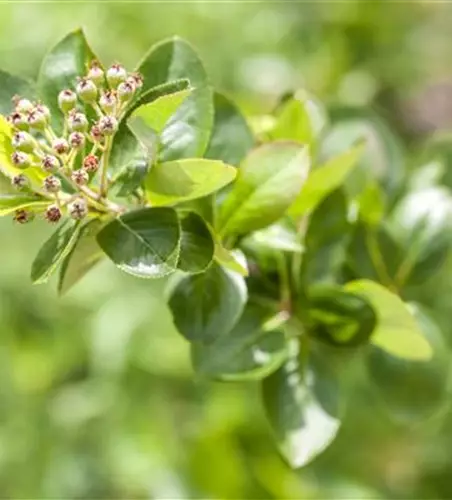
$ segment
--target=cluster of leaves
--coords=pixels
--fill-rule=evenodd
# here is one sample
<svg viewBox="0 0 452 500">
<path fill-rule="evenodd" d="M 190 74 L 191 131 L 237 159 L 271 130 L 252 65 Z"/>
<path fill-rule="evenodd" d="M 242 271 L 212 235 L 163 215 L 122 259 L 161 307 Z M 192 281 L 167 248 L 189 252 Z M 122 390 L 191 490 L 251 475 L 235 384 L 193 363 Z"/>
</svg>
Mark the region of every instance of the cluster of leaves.
<svg viewBox="0 0 452 500">
<path fill-rule="evenodd" d="M 32 269 L 33 282 L 45 282 L 60 265 L 59 292 L 65 292 L 106 255 L 124 272 L 143 278 L 172 277 L 168 282 L 169 304 L 177 329 L 190 343 L 194 370 L 200 375 L 223 381 L 261 380 L 263 404 L 283 454 L 295 468 L 307 464 L 334 440 L 344 414 L 350 367 L 360 362 L 389 409 L 402 418 L 411 402 L 402 396 L 406 381 L 414 376 L 430 385 L 428 404 L 423 407 L 426 417 L 440 410 L 447 388 L 446 347 L 433 321 L 419 304 L 405 302 L 407 289 L 436 273 L 447 256 L 449 241 L 443 228 L 449 219 L 447 209 L 431 213 L 432 203 L 450 207 L 450 196 L 439 188 L 424 189 L 419 175 L 418 184 L 406 185 L 402 149 L 379 119 L 364 111 L 334 110 L 329 117 L 322 105 L 303 91 L 284 97 L 272 115 L 254 118 L 252 128 L 229 98 L 213 90 L 198 55 L 187 43 L 175 37 L 152 48 L 137 67 L 144 80 L 138 94 L 120 111 L 117 128 L 103 148 L 106 182 L 92 178 L 89 193 L 81 191 L 91 209 L 83 221 L 72 219 L 61 225 L 39 252 Z M 18 92 L 38 95 L 49 108 L 57 126 L 62 123 L 57 97 L 61 89 L 73 84 L 95 58 L 81 31 L 69 34 L 46 57 L 36 86 L 1 72 L 5 102 Z M 6 194 L 0 198 L 0 215 L 50 202 L 23 194 Z M 12 177 L 18 173 L 6 152 L 11 151 L 12 131 L 6 126 L 1 129 L 3 173 Z M 42 171 L 32 166 L 23 171 L 31 182 L 42 180 Z"/>
</svg>

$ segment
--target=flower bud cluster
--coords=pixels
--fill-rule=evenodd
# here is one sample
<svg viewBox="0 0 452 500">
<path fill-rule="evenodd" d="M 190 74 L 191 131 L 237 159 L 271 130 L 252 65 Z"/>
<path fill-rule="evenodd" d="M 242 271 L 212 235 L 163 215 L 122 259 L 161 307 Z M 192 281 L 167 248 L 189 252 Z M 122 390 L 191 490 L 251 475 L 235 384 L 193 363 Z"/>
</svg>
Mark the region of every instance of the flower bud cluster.
<svg viewBox="0 0 452 500">
<path fill-rule="evenodd" d="M 45 210 L 44 216 L 47 221 L 56 223 L 66 214 L 78 221 L 87 216 L 91 206 L 95 207 L 101 203 L 106 191 L 92 189 L 88 186 L 95 181 L 97 170 L 108 168 L 103 162 L 104 155 L 108 158 L 112 137 L 116 132 L 124 112 L 143 84 L 143 77 L 137 73 L 128 73 L 122 65 L 114 64 L 105 71 L 97 61 L 92 61 L 86 74 L 76 79 L 73 88 L 62 89 L 57 96 L 58 106 L 64 118 L 64 125 L 62 133 L 57 134 L 52 127 L 53 122 L 59 122 L 61 117 L 52 117 L 49 109 L 45 104 L 17 96 L 13 98 L 14 109 L 7 119 L 13 128 L 11 161 L 14 167 L 23 171 L 11 179 L 12 185 L 17 190 L 35 192 L 49 199 L 49 204 Z M 38 168 L 46 173 L 41 188 L 36 190 L 31 184 L 26 171 L 30 168 Z M 33 220 L 32 210 L 17 210 L 13 220 L 22 224 Z M 64 193 L 65 180 L 72 185 L 77 194 Z"/>
</svg>

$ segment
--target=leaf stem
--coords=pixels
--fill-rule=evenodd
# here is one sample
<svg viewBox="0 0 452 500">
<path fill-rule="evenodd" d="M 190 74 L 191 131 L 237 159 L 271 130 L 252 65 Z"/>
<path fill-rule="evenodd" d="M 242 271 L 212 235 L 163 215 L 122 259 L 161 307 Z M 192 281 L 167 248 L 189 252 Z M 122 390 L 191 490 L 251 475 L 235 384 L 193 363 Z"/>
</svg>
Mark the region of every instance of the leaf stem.
<svg viewBox="0 0 452 500">
<path fill-rule="evenodd" d="M 111 136 L 106 138 L 104 151 L 102 156 L 102 160 L 100 172 L 101 177 L 100 186 L 100 198 L 105 198 L 107 194 L 108 188 L 108 179 L 107 177 L 109 160 L 112 146 L 113 136 Z"/>
</svg>

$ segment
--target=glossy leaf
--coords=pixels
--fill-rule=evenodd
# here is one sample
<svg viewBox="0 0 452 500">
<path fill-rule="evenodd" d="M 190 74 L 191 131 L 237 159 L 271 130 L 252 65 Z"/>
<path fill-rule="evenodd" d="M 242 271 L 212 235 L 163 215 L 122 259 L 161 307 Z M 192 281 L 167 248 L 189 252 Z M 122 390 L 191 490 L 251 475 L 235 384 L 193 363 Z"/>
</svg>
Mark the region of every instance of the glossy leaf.
<svg viewBox="0 0 452 500">
<path fill-rule="evenodd" d="M 130 126 L 133 130 L 134 124 L 139 123 L 148 127 L 153 130 L 156 134 L 160 135 L 163 131 L 169 120 L 187 98 L 191 94 L 192 90 L 188 89 L 159 97 L 151 102 L 143 105 L 139 107 L 133 112 L 128 120 Z"/>
<path fill-rule="evenodd" d="M 144 75 L 143 93 L 149 89 L 158 85 L 178 79 L 187 78 L 194 89 L 192 93 L 172 116 L 160 136 L 161 144 L 160 154 L 163 161 L 194 157 L 202 157 L 208 144 L 213 123 L 213 96 L 203 64 L 194 49 L 186 42 L 177 37 L 156 44 L 144 58 L 137 69 Z"/>
<path fill-rule="evenodd" d="M 81 229 L 79 237 L 70 253 L 67 255 L 62 264 L 59 277 L 58 292 L 62 295 L 66 293 L 71 288 L 81 279 L 100 261 L 104 258 L 104 254 L 98 244 L 96 238 L 99 231 L 103 224 L 100 220 L 96 219 L 89 222 Z"/>
<path fill-rule="evenodd" d="M 70 220 L 65 220 L 44 244 L 39 251 L 32 265 L 31 276 L 33 284 L 41 284 L 46 282 L 57 268 L 71 251 L 75 245 L 78 239 L 80 231 L 80 227 L 77 222 Z"/>
<path fill-rule="evenodd" d="M 369 377 L 377 393 L 392 417 L 406 423 L 415 423 L 421 419 L 429 418 L 443 409 L 444 405 L 449 405 L 448 385 L 450 370 L 450 352 L 441 332 L 431 317 L 418 307 L 411 308 L 420 328 L 432 347 L 434 352 L 433 356 L 429 361 L 407 360 L 392 356 L 381 349 L 373 347 L 366 356 L 366 365 Z"/>
<path fill-rule="evenodd" d="M 305 180 L 309 167 L 309 157 L 307 149 L 295 143 L 282 141 L 264 145 L 257 148 L 249 154 L 240 167 L 236 182 L 221 206 L 218 216 L 218 230 L 223 236 L 227 234 L 241 234 L 263 228 L 273 223 L 281 217 L 297 196 Z"/>
<path fill-rule="evenodd" d="M 191 350 L 193 367 L 197 373 L 204 376 L 227 381 L 250 380 L 258 380 L 264 378 L 277 369 L 287 359 L 288 349 L 284 333 L 281 327 L 287 318 L 284 314 L 274 317 L 268 309 L 255 305 L 247 305 L 240 319 L 232 330 L 216 338 L 214 342 L 208 344 L 194 343 Z"/>
<path fill-rule="evenodd" d="M 189 212 L 182 215 L 180 220 L 181 228 L 181 232 L 180 253 L 179 257 L 178 268 L 189 273 L 198 273 L 204 271 L 211 264 L 214 254 L 215 246 L 212 235 L 207 225 L 201 217 L 194 212 Z"/>
<path fill-rule="evenodd" d="M 215 257 L 216 261 L 226 268 L 239 274 L 245 277 L 249 275 L 246 258 L 240 250 L 236 250 L 230 251 L 222 246 L 220 242 L 217 241 L 215 247 Z"/>
<path fill-rule="evenodd" d="M 274 127 L 270 132 L 270 138 L 274 140 L 283 139 L 297 141 L 308 145 L 312 145 L 317 137 L 324 128 L 326 123 L 326 114 L 318 102 L 313 99 L 304 92 L 297 92 L 295 96 L 283 103 L 278 113 Z"/>
<path fill-rule="evenodd" d="M 344 153 L 330 160 L 322 166 L 314 170 L 309 176 L 296 199 L 290 208 L 289 213 L 295 218 L 311 211 L 329 194 L 341 186 L 354 167 L 356 166 L 359 158 L 363 151 L 363 147 L 361 144 L 356 146 Z"/>
<path fill-rule="evenodd" d="M 375 180 L 387 190 L 387 195 L 390 196 L 396 192 L 404 178 L 405 172 L 404 152 L 401 143 L 388 126 L 378 115 L 365 109 L 354 108 L 333 109 L 331 115 L 332 123 L 322 140 L 320 156 L 323 161 L 327 161 L 346 151 L 358 141 L 362 140 L 365 145 L 363 154 L 359 160 L 357 167 L 347 179 L 347 192 L 353 196 L 358 195 L 370 180 Z"/>
<path fill-rule="evenodd" d="M 172 95 L 188 89 L 190 85 L 190 83 L 188 79 L 183 78 L 158 85 L 152 88 L 148 89 L 144 92 L 140 92 L 137 97 L 127 109 L 127 111 L 124 116 L 126 120 L 134 110 L 142 106 L 155 101 L 163 97 Z"/>
<path fill-rule="evenodd" d="M 309 463 L 327 448 L 335 438 L 341 424 L 339 411 L 328 404 L 328 400 L 332 394 L 336 396 L 340 388 L 337 379 L 328 369 L 328 365 L 324 363 L 321 370 L 311 365 L 301 363 L 298 357 L 298 345 L 293 341 L 290 358 L 280 369 L 262 382 L 263 400 L 267 416 L 276 438 L 281 452 L 284 457 L 293 468 L 301 467 Z"/>
<path fill-rule="evenodd" d="M 159 278 L 174 272 L 177 267 L 180 245 L 180 226 L 176 212 L 169 208 L 146 208 L 129 212 L 120 216 L 105 226 L 96 237 L 101 248 L 114 263 L 122 270 L 133 275 L 144 278 Z"/>
<path fill-rule="evenodd" d="M 35 95 L 35 89 L 33 83 L 16 76 L 10 74 L 0 69 L 0 113 L 5 115 L 10 113 L 13 109 L 12 98 L 17 95 L 32 100 Z"/>
<path fill-rule="evenodd" d="M 91 61 L 96 58 L 88 44 L 82 30 L 79 29 L 70 33 L 64 38 L 47 54 L 42 63 L 38 78 L 38 92 L 43 101 L 51 108 L 53 125 L 58 129 L 62 128 L 63 116 L 58 107 L 58 95 L 60 91 L 66 88 L 72 89 L 76 81 L 76 77 L 85 75 Z"/>
<path fill-rule="evenodd" d="M 247 298 L 247 291 L 244 279 L 238 274 L 227 271 L 217 264 L 213 263 L 206 272 L 186 277 L 180 281 L 172 292 L 169 304 L 175 325 L 179 331 L 187 340 L 208 343 L 213 341 L 230 331 L 240 316 Z"/>
<path fill-rule="evenodd" d="M 227 97 L 220 93 L 215 92 L 214 97 L 214 120 L 212 133 L 205 157 L 215 159 L 221 160 L 229 164 L 236 166 L 242 161 L 254 145 L 255 141 L 252 132 L 245 119 L 236 106 Z"/>
<path fill-rule="evenodd" d="M 323 341 L 338 347 L 345 347 L 356 346 L 367 342 L 376 327 L 377 319 L 375 312 L 366 300 L 355 294 L 344 291 L 337 287 L 318 286 L 309 291 L 309 307 L 308 311 L 309 319 L 308 329 L 310 334 Z"/>
<path fill-rule="evenodd" d="M 366 280 L 359 280 L 347 284 L 343 290 L 354 293 L 368 300 L 377 315 L 377 326 L 371 338 L 371 343 L 393 356 L 409 360 L 429 360 L 432 355 L 432 348 L 420 329 L 415 319 L 405 303 L 396 295 L 377 283 Z"/>
<path fill-rule="evenodd" d="M 30 209 L 37 208 L 42 208 L 48 205 L 49 201 L 39 196 L 30 194 L 6 194 L 4 195 L 0 195 L 0 216 L 4 216 L 12 213 L 17 210 L 21 209 L 30 208 Z"/>
<path fill-rule="evenodd" d="M 290 229 L 282 224 L 275 224 L 261 230 L 254 232 L 242 241 L 242 247 L 258 252 L 260 250 L 279 251 L 295 253 L 302 253 L 304 249 L 297 236 L 295 231 Z"/>
<path fill-rule="evenodd" d="M 172 204 L 203 197 L 217 191 L 234 180 L 236 176 L 236 169 L 220 161 L 198 158 L 194 158 L 155 164 L 150 170 L 145 180 L 146 196 L 153 206 Z"/>
</svg>

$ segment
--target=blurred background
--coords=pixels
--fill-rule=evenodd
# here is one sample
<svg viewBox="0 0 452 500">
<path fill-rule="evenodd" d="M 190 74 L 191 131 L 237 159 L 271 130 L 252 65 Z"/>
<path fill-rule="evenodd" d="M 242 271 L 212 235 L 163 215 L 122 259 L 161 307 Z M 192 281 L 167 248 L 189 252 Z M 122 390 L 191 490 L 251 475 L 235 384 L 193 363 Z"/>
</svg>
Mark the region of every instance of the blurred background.
<svg viewBox="0 0 452 500">
<path fill-rule="evenodd" d="M 175 331 L 162 296 L 163 283 L 144 282 L 122 274 L 109 263 L 103 263 L 61 300 L 57 296 L 54 282 L 36 288 L 29 283 L 29 269 L 35 253 L 50 230 L 41 222 L 19 228 L 9 218 L 0 220 L 0 498 L 156 498 L 271 499 L 452 498 L 452 417 L 431 419 L 421 425 L 402 425 L 390 419 L 371 392 L 358 384 L 338 439 L 319 459 L 301 471 L 291 471 L 279 457 L 263 415 L 257 384 L 215 384 L 193 378 L 187 344 Z M 303 86 L 329 105 L 365 106 L 375 109 L 401 138 L 408 151 L 408 164 L 424 150 L 428 135 L 435 134 L 447 153 L 448 142 L 441 142 L 441 135 L 452 123 L 452 4 L 429 2 L 351 1 L 343 2 L 116 3 L 112 2 L 4 3 L 0 4 L 0 66 L 7 71 L 35 78 L 44 53 L 71 29 L 82 25 L 96 53 L 107 64 L 118 60 L 131 69 L 153 42 L 177 33 L 198 47 L 215 86 L 233 96 L 245 111 L 270 111 L 282 93 Z M 447 292 L 442 298 L 443 322 L 446 326 L 450 309 Z"/>
</svg>

